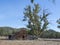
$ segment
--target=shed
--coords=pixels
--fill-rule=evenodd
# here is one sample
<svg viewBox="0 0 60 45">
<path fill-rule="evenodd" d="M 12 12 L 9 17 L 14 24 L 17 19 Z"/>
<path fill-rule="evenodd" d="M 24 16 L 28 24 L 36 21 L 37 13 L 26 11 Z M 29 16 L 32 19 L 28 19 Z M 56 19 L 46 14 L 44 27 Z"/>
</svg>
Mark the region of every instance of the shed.
<svg viewBox="0 0 60 45">
<path fill-rule="evenodd" d="M 16 39 L 19 40 L 32 40 L 37 39 L 37 37 L 33 35 L 30 35 L 28 34 L 26 29 L 24 28 L 21 29 L 21 30 L 12 35 L 9 35 L 9 39 L 12 40 L 10 39 L 14 40 Z"/>
<path fill-rule="evenodd" d="M 13 37 L 16 39 L 22 39 L 23 40 L 27 39 L 27 34 L 28 36 L 27 31 L 28 30 L 22 29 L 20 31 L 15 33 Z"/>
</svg>

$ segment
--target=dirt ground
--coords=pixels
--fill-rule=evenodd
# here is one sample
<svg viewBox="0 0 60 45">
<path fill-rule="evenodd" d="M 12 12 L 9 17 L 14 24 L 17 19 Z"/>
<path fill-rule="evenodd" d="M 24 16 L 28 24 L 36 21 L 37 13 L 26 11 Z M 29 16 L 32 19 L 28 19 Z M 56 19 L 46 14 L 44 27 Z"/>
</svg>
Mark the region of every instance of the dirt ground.
<svg viewBox="0 0 60 45">
<path fill-rule="evenodd" d="M 37 40 L 0 40 L 0 45 L 60 45 L 60 42 L 58 41 L 49 41 Z"/>
</svg>

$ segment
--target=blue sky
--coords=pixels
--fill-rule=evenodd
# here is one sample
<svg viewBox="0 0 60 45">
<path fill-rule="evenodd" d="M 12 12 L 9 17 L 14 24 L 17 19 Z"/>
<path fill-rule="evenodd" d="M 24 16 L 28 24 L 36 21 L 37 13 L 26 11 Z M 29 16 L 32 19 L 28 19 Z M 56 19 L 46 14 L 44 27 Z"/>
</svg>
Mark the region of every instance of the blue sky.
<svg viewBox="0 0 60 45">
<path fill-rule="evenodd" d="M 26 27 L 27 23 L 22 21 L 24 13 L 23 15 L 24 8 L 28 5 L 31 4 L 29 0 L 0 0 L 0 27 L 2 27 L 7 26 L 17 28 Z M 48 18 L 50 23 L 48 28 L 50 28 L 56 30 L 56 31 L 60 31 L 57 27 L 57 25 L 56 21 L 59 17 L 60 19 L 60 7 L 59 3 L 60 5 L 60 0 L 56 0 L 54 5 L 51 1 L 46 0 L 42 0 L 38 1 L 40 0 L 35 0 L 35 3 L 39 3 L 42 10 L 43 9 L 48 9 L 48 11 L 52 14 L 48 16 Z"/>
</svg>

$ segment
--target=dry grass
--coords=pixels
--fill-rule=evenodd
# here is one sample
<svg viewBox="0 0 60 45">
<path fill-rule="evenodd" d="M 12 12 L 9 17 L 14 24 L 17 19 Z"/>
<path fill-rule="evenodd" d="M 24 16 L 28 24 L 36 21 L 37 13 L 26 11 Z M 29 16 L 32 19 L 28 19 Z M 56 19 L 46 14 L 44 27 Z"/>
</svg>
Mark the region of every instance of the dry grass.
<svg viewBox="0 0 60 45">
<path fill-rule="evenodd" d="M 4 37 L 0 37 L 0 39 L 4 39 L 2 40 L 0 40 L 0 45 L 60 45 L 60 41 L 59 38 L 56 42 L 56 39 L 44 39 L 32 40 L 3 40 L 8 38 Z M 49 40 L 50 40 L 50 41 L 49 42 Z M 52 42 L 52 40 L 53 40 L 53 41 Z"/>
<path fill-rule="evenodd" d="M 60 42 L 52 41 L 44 41 L 40 40 L 42 41 L 36 40 L 0 40 L 0 45 L 60 45 Z"/>
</svg>

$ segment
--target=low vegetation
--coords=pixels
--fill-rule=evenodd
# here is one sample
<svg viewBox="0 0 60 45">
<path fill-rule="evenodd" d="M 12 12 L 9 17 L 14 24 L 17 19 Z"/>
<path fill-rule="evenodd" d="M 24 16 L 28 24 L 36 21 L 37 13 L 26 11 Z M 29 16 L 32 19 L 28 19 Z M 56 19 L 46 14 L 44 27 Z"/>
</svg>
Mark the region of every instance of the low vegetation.
<svg viewBox="0 0 60 45">
<path fill-rule="evenodd" d="M 60 38 L 60 32 L 57 32 L 51 29 L 49 30 L 44 31 L 41 33 L 42 34 L 38 36 L 41 38 Z M 19 31 L 20 30 L 22 29 L 20 27 L 19 29 L 8 27 L 0 27 L 0 36 L 6 36 L 11 35 Z M 29 35 L 33 35 L 31 31 L 31 30 L 26 29 Z"/>
</svg>

